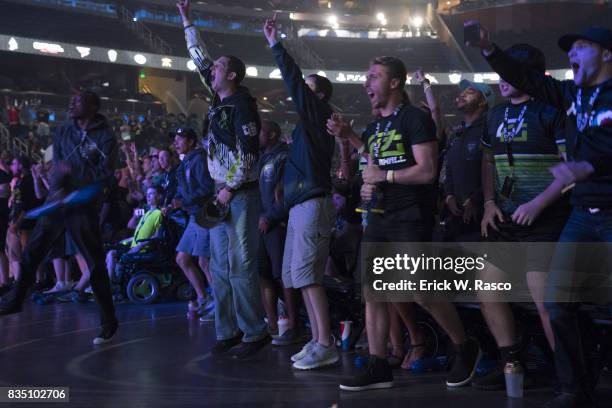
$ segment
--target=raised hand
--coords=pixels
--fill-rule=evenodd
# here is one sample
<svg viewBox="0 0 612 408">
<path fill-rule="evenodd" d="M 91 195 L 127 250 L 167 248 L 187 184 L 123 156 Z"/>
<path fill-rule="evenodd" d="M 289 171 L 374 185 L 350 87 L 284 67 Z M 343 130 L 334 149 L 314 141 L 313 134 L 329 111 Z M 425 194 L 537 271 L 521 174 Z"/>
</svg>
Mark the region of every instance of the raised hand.
<svg viewBox="0 0 612 408">
<path fill-rule="evenodd" d="M 474 20 L 469 20 L 464 22 L 464 28 L 470 26 L 479 24 L 480 28 L 480 41 L 476 43 L 472 43 L 467 41 L 465 45 L 471 47 L 477 47 L 486 52 L 484 54 L 490 54 L 493 50 L 493 46 L 489 38 L 489 31 L 482 25 L 478 21 Z"/>
<path fill-rule="evenodd" d="M 189 18 L 189 13 L 190 1 L 188 0 L 179 0 L 176 4 L 180 14 L 183 19 L 184 20 Z"/>
<path fill-rule="evenodd" d="M 427 78 L 426 79 L 425 75 L 422 70 L 418 69 L 414 74 L 414 78 L 420 83 L 423 83 Z"/>
<path fill-rule="evenodd" d="M 277 14 L 278 13 L 274 13 L 273 17 L 270 19 L 266 19 L 265 23 L 263 28 L 264 34 L 270 46 L 273 46 L 277 41 L 277 35 L 278 29 L 276 24 Z"/>
<path fill-rule="evenodd" d="M 351 124 L 338 113 L 333 113 L 331 118 L 329 118 L 326 124 L 327 130 L 329 134 L 334 136 L 340 139 L 348 139 L 352 133 L 352 129 Z"/>
</svg>

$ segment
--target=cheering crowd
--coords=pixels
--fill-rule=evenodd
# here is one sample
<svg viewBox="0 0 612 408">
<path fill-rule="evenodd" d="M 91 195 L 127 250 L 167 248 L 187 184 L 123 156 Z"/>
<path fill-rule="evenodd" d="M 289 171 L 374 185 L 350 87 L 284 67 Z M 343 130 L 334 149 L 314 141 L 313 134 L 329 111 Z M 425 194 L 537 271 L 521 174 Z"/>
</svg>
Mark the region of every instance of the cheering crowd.
<svg viewBox="0 0 612 408">
<path fill-rule="evenodd" d="M 288 146 L 277 123 L 259 118 L 256 100 L 242 84 L 246 66 L 237 56 L 225 55 L 213 61 L 190 18 L 188 0 L 178 1 L 189 53 L 212 97 L 202 134 L 191 126 L 181 126 L 173 132 L 175 146 L 141 158 L 130 144 L 119 145 L 105 118 L 99 114 L 100 100 L 94 92 L 82 92 L 71 101 L 70 119 L 54 136 L 53 166 L 31 165 L 26 158 L 14 158 L 10 169 L 0 167 L 0 191 L 6 247 L 14 283 L 9 287 L 8 268 L 3 265 L 1 314 L 20 312 L 27 291 L 37 280 L 37 269 L 45 257 L 54 262 L 57 291 L 70 287 L 65 272 L 66 256 L 76 256 L 83 277 L 70 295 L 79 300 L 90 283 L 100 308 L 102 329 L 94 344 L 110 341 L 118 327 L 109 280 L 116 262 L 116 252 L 104 254 L 102 241 L 126 238 L 130 234 L 122 230 L 127 224 L 136 231 L 127 244 L 134 254 L 146 249 L 139 239 L 155 236 L 164 216 L 182 207 L 190 217 L 176 249 L 176 262 L 196 291 L 199 320 L 214 321 L 217 341 L 211 351 L 213 356 L 229 355 L 238 360 L 251 356 L 270 343 L 282 346 L 308 341 L 291 359 L 295 370 L 312 370 L 334 365 L 340 359 L 331 330 L 329 306 L 323 276 L 347 272 L 333 251 L 342 245 L 357 248 L 359 241 L 380 243 L 449 241 L 460 242 L 612 242 L 612 31 L 595 27 L 561 37 L 558 44 L 568 54 L 574 80 L 560 81 L 546 75 L 544 53 L 525 43 L 502 50 L 492 43 L 486 28 L 477 24 L 480 40 L 471 42 L 501 77 L 499 88 L 504 101 L 497 103 L 489 85 L 462 80 L 455 105 L 463 114 L 461 127 L 447 131 L 432 86 L 421 71 L 415 74 L 428 102 L 413 106 L 404 90 L 407 74 L 403 61 L 386 55 L 371 61 L 364 86 L 372 107 L 372 122 L 360 133 L 330 105 L 334 86 L 325 76 L 304 75 L 278 38 L 276 16 L 266 21 L 263 31 L 299 117 Z M 561 301 L 549 286 L 571 282 L 568 252 L 558 251 L 550 258 L 528 253 L 524 273 L 548 343 L 555 356 L 558 392 L 546 407 L 594 407 L 593 392 L 596 382 L 586 359 L 578 323 L 578 304 Z M 483 302 L 480 309 L 500 351 L 501 363 L 482 377 L 474 377 L 482 352 L 477 340 L 468 336 L 455 304 L 416 298 L 452 341 L 455 353 L 445 382 L 448 387 L 474 386 L 483 389 L 504 389 L 504 364 L 522 362 L 523 357 L 512 309 L 505 302 Z M 415 304 L 365 301 L 365 313 L 369 358 L 361 373 L 339 384 L 342 390 L 357 391 L 392 387 L 394 367 L 407 367 L 426 354 L 426 345 L 415 319 Z M 23 215 L 43 202 L 51 203 L 94 183 L 104 191 L 102 210 L 92 201 L 44 215 L 34 222 Z M 223 214 L 219 223 L 204 227 L 197 216 L 211 204 Z M 120 196 L 130 203 L 148 202 L 147 211 L 139 214 L 119 209 Z M 276 306 L 282 296 L 289 318 L 281 333 Z M 307 314 L 311 334 L 307 337 L 297 318 L 302 302 Z M 412 346 L 405 352 L 397 327 L 404 323 Z M 120 151 L 127 164 L 124 169 L 115 169 Z M 443 234 L 436 234 L 436 221 L 444 223 Z M 124 214 L 119 221 L 108 215 Z"/>
</svg>

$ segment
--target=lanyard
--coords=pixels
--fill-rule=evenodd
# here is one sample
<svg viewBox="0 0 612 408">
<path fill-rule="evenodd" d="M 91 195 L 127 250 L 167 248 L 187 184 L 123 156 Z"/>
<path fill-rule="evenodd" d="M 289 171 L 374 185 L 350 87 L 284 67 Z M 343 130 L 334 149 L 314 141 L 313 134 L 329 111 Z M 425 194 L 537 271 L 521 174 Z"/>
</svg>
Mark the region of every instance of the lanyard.
<svg viewBox="0 0 612 408">
<path fill-rule="evenodd" d="M 583 111 L 582 106 L 582 88 L 578 88 L 576 99 L 576 109 L 577 127 L 580 132 L 583 132 L 589 124 L 589 122 L 593 112 L 593 108 L 596 101 L 601 90 L 601 87 L 597 87 L 589 99 L 589 105 L 587 110 Z"/>
<path fill-rule="evenodd" d="M 514 160 L 512 148 L 512 142 L 515 137 L 519 134 L 522 128 L 523 123 L 525 114 L 527 110 L 528 105 L 526 103 L 522 108 L 520 112 L 518 117 L 515 122 L 515 126 L 511 132 L 509 129 L 509 106 L 505 109 L 503 126 L 502 127 L 502 137 L 505 144 L 508 161 L 510 167 L 514 167 Z"/>
<path fill-rule="evenodd" d="M 381 121 L 376 122 L 375 136 L 376 136 L 372 145 L 372 151 L 373 157 L 379 157 L 379 152 L 383 137 L 387 135 L 390 129 L 393 124 L 395 118 L 400 112 L 404 105 L 402 102 L 401 104 L 396 107 L 393 112 L 391 116 L 388 120 L 383 131 L 383 136 L 379 138 L 378 135 L 380 132 L 381 125 Z"/>
<path fill-rule="evenodd" d="M 509 106 L 505 109 L 503 126 L 502 129 L 502 133 L 503 141 L 507 144 L 512 143 L 513 139 L 521 132 L 522 126 L 525 114 L 528 106 L 527 104 L 522 107 L 518 117 L 515 122 L 515 126 L 511 132 L 509 129 Z"/>
</svg>

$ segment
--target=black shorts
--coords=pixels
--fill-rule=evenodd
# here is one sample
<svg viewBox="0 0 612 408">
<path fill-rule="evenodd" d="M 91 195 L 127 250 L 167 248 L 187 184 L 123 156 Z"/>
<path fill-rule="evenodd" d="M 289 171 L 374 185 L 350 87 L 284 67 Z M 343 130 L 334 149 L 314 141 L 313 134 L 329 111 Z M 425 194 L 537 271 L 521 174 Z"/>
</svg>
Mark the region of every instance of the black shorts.
<svg viewBox="0 0 612 408">
<path fill-rule="evenodd" d="M 285 241 L 287 230 L 285 226 L 280 225 L 275 227 L 266 234 L 261 234 L 258 252 L 258 266 L 259 276 L 262 278 L 272 280 L 282 278 L 282 267 Z"/>
<path fill-rule="evenodd" d="M 415 204 L 414 205 L 382 214 L 368 212 L 367 225 L 364 236 L 364 242 L 431 242 L 433 233 L 434 221 L 434 207 Z"/>
<path fill-rule="evenodd" d="M 518 225 L 511 221 L 510 214 L 504 214 L 504 218 L 508 221 L 498 224 L 499 231 L 490 231 L 488 241 L 493 242 L 522 242 L 556 243 L 559 239 L 569 215 L 569 210 L 561 209 L 542 213 L 535 223 L 530 226 L 524 226 Z M 525 257 L 525 271 L 548 271 L 550 262 L 553 255 L 554 245 L 547 246 L 537 245 L 535 246 L 526 246 Z"/>
</svg>

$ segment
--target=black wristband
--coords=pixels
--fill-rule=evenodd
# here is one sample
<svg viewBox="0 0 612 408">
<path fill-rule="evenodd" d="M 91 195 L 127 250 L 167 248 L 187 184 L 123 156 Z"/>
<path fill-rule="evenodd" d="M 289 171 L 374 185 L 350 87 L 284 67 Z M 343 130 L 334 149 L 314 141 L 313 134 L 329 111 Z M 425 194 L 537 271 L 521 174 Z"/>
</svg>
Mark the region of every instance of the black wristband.
<svg viewBox="0 0 612 408">
<path fill-rule="evenodd" d="M 189 28 L 194 27 L 194 24 L 190 24 L 186 26 L 185 25 L 184 30 L 187 30 Z"/>
</svg>

